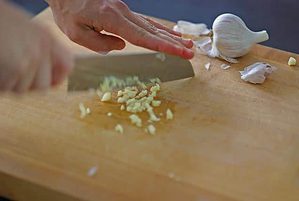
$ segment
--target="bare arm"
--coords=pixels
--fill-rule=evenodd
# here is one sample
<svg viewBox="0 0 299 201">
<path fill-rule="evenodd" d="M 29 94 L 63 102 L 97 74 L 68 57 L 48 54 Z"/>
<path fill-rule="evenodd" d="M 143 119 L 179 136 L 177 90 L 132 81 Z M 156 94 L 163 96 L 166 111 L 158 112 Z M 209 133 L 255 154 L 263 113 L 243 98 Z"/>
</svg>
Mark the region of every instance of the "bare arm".
<svg viewBox="0 0 299 201">
<path fill-rule="evenodd" d="M 0 91 L 7 91 L 24 92 L 30 90 L 43 90 L 47 89 L 51 86 L 58 84 L 62 81 L 72 68 L 72 60 L 71 56 L 52 36 L 45 28 L 30 21 L 30 16 L 25 12 L 4 1 L 0 1 L 0 54 Z M 61 56 L 60 52 L 64 52 L 64 57 Z"/>
</svg>

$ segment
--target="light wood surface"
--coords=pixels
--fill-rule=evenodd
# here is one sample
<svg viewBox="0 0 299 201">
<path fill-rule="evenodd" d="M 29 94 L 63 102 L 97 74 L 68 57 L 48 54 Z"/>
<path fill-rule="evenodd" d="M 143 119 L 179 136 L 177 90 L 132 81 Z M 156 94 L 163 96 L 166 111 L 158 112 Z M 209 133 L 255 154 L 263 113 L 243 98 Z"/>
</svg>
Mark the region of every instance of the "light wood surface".
<svg viewBox="0 0 299 201">
<path fill-rule="evenodd" d="M 158 126 L 157 136 L 150 136 L 130 125 L 126 113 L 118 113 L 118 106 L 111 104 L 103 104 L 93 95 L 87 92 L 77 93 L 66 93 L 66 84 L 44 95 L 32 94 L 21 97 L 0 95 L 0 194 L 18 200 L 90 200 L 113 201 L 151 201 L 155 200 L 168 201 L 222 201 L 231 200 L 254 201 L 299 201 L 299 67 L 286 66 L 289 56 L 294 56 L 299 59 L 297 55 L 257 45 L 249 55 L 241 59 L 239 64 L 226 71 L 220 69 L 221 61 L 198 55 L 192 62 L 197 76 L 192 79 L 172 82 L 163 84 L 161 96 L 166 102 L 162 109 L 170 106 L 174 109 L 175 118 L 172 122 L 162 121 Z M 242 81 L 238 71 L 258 60 L 268 62 L 279 68 L 263 85 L 252 85 Z M 70 42 L 57 30 L 49 10 L 44 12 L 36 19 L 50 27 L 57 36 L 77 54 L 91 54 L 87 50 Z M 82 121 L 79 117 L 78 103 L 83 102 L 91 108 L 93 114 Z M 113 128 L 117 122 L 124 123 L 125 132 L 123 135 L 115 133 Z M 88 170 L 94 166 L 98 166 L 98 173 L 93 177 L 87 176 Z M 209 61 L 213 64 L 210 72 L 205 70 L 203 65 Z M 130 45 L 125 51 L 146 51 Z M 115 114 L 111 119 L 105 115 L 110 110 Z"/>
</svg>

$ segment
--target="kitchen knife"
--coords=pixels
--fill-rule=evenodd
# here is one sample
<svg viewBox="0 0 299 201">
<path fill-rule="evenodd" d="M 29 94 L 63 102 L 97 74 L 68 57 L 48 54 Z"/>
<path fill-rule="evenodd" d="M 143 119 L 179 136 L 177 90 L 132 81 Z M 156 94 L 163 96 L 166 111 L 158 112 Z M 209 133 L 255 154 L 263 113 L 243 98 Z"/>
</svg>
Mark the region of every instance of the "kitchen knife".
<svg viewBox="0 0 299 201">
<path fill-rule="evenodd" d="M 129 76 L 138 76 L 141 81 L 147 81 L 152 78 L 159 78 L 163 82 L 170 81 L 192 77 L 194 77 L 194 71 L 191 62 L 178 57 L 161 53 L 146 53 L 142 54 L 129 54 L 101 56 L 97 56 L 81 57 L 76 59 L 74 71 L 72 73 L 69 78 L 68 86 L 68 90 L 71 91 L 95 89 L 102 83 L 105 77 L 114 76 L 120 79 L 124 79 Z"/>
</svg>

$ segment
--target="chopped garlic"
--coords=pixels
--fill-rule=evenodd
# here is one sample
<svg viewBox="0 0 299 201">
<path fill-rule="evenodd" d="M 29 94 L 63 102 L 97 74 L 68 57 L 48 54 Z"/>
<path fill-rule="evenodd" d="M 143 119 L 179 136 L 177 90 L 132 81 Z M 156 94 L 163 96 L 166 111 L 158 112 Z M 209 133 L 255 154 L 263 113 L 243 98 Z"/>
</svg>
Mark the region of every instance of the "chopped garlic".
<svg viewBox="0 0 299 201">
<path fill-rule="evenodd" d="M 139 117 L 138 115 L 134 114 L 133 114 L 129 116 L 130 120 L 131 120 L 132 124 L 136 125 L 138 127 L 142 127 L 142 121 Z"/>
<path fill-rule="evenodd" d="M 166 119 L 168 120 L 172 120 L 174 115 L 173 116 L 173 112 L 169 109 L 167 109 L 166 114 Z"/>
<path fill-rule="evenodd" d="M 79 104 L 79 108 L 81 115 L 80 113 L 80 118 L 82 118 L 86 117 L 87 114 L 86 109 L 83 103 L 81 103 Z"/>
<path fill-rule="evenodd" d="M 120 103 L 125 103 L 129 98 L 125 96 L 118 98 L 117 102 Z"/>
<path fill-rule="evenodd" d="M 107 116 L 110 117 L 113 115 L 110 111 L 108 114 L 107 112 Z"/>
<path fill-rule="evenodd" d="M 290 57 L 288 63 L 289 66 L 296 66 L 297 62 L 295 58 L 294 57 Z"/>
<path fill-rule="evenodd" d="M 94 166 L 95 167 L 90 168 L 87 173 L 88 176 L 91 177 L 95 176 L 98 170 L 98 167 Z"/>
<path fill-rule="evenodd" d="M 154 79 L 150 79 L 150 82 L 154 84 L 156 83 L 160 84 L 161 82 L 162 81 L 158 78 L 152 78 Z"/>
<path fill-rule="evenodd" d="M 154 121 L 152 122 L 156 122 L 160 121 L 160 117 L 159 119 L 154 112 L 152 107 L 148 107 L 147 110 L 148 113 L 150 118 L 149 120 Z"/>
<path fill-rule="evenodd" d="M 118 90 L 117 97 L 119 97 L 123 96 L 123 91 L 121 89 L 119 92 Z"/>
<path fill-rule="evenodd" d="M 127 100 L 126 103 L 127 107 L 129 105 L 132 105 L 136 103 L 138 101 L 134 98 Z"/>
<path fill-rule="evenodd" d="M 152 102 L 152 106 L 155 107 L 159 107 L 161 105 L 161 101 L 157 100 L 153 100 Z"/>
<path fill-rule="evenodd" d="M 157 96 L 157 92 L 156 91 L 152 91 L 154 92 L 151 92 L 150 97 L 154 97 L 153 98 Z"/>
<path fill-rule="evenodd" d="M 134 98 L 138 98 L 137 99 L 145 97 L 148 93 L 148 91 L 147 90 L 143 90 Z"/>
<path fill-rule="evenodd" d="M 149 104 L 154 100 L 153 96 L 149 96 L 149 98 L 148 96 L 145 102 Z"/>
<path fill-rule="evenodd" d="M 100 90 L 96 90 L 96 92 L 97 96 L 101 99 L 102 98 L 102 94 Z"/>
<path fill-rule="evenodd" d="M 149 133 L 149 134 L 154 135 L 156 134 L 156 130 L 155 126 L 151 125 L 149 125 L 147 129 Z"/>
<path fill-rule="evenodd" d="M 206 65 L 205 63 L 205 67 L 207 71 L 209 71 L 211 67 L 211 63 L 207 63 Z"/>
<path fill-rule="evenodd" d="M 160 91 L 160 86 L 161 85 L 157 84 L 153 86 L 152 86 L 150 90 L 152 92 L 156 92 Z"/>
<path fill-rule="evenodd" d="M 124 105 L 121 105 L 120 110 L 123 111 L 126 109 Z"/>
<path fill-rule="evenodd" d="M 222 68 L 220 69 L 226 70 L 230 68 L 231 68 L 231 66 L 226 64 L 222 64 L 220 67 Z"/>
<path fill-rule="evenodd" d="M 86 108 L 86 114 L 91 114 L 91 109 L 90 108 Z"/>
<path fill-rule="evenodd" d="M 115 131 L 120 133 L 123 134 L 124 132 L 123 126 L 119 124 L 117 124 L 115 128 Z"/>
<path fill-rule="evenodd" d="M 128 91 L 127 94 L 129 98 L 134 98 L 136 96 L 138 92 L 136 91 Z"/>
<path fill-rule="evenodd" d="M 103 93 L 105 94 L 103 95 L 101 100 L 102 102 L 106 102 L 110 101 L 112 97 L 111 92 L 105 92 L 107 93 Z"/>
</svg>

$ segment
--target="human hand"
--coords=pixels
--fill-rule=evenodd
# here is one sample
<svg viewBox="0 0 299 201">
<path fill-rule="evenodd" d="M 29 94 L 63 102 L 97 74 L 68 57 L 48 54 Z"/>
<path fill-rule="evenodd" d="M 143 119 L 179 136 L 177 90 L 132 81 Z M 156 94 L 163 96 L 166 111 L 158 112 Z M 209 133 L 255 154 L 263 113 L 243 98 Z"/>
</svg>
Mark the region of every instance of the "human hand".
<svg viewBox="0 0 299 201">
<path fill-rule="evenodd" d="M 194 56 L 194 52 L 191 49 L 194 43 L 190 40 L 186 40 L 181 38 L 179 33 L 175 32 L 168 28 L 141 15 L 132 12 L 125 3 L 120 0 L 47 0 L 52 10 L 56 23 L 60 28 L 71 40 L 96 52 L 108 52 L 112 50 L 120 50 L 125 47 L 125 43 L 122 38 L 123 38 L 135 45 L 144 47 L 153 50 L 180 56 L 186 59 L 190 59 Z M 113 36 L 109 34 L 104 34 L 103 31 L 114 34 Z"/>
<path fill-rule="evenodd" d="M 71 56 L 65 48 L 53 38 L 51 34 L 43 27 L 30 21 L 29 15 L 12 6 L 2 2 L 0 6 L 0 14 L 1 12 L 0 25 L 1 29 L 0 36 L 0 91 L 12 91 L 20 93 L 30 90 L 45 90 L 52 86 L 56 85 L 62 82 L 73 66 L 73 61 Z"/>
</svg>

